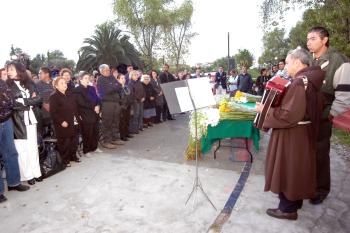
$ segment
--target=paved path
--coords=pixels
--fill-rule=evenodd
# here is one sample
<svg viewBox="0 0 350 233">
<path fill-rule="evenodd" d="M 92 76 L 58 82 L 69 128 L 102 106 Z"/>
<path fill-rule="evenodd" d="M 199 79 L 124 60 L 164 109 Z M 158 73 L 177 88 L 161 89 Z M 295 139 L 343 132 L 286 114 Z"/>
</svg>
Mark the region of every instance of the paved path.
<svg viewBox="0 0 350 233">
<path fill-rule="evenodd" d="M 185 161 L 183 156 L 186 146 L 188 134 L 187 125 L 187 115 L 180 115 L 176 121 L 166 122 L 146 130 L 125 145 L 113 150 L 98 153 L 90 158 L 84 158 L 82 163 L 76 164 L 62 172 L 35 185 L 27 193 L 11 192 L 5 193 L 9 200 L 0 205 L 0 233 L 13 233 L 27 232 L 36 233 L 67 233 L 74 232 L 85 233 L 106 232 L 119 233 L 149 233 L 187 233 L 206 232 L 219 214 L 237 181 L 244 164 L 229 161 L 230 150 L 226 148 L 220 149 L 216 160 L 209 154 L 200 164 L 200 177 L 204 189 L 218 209 L 216 212 L 200 193 L 185 206 L 186 199 L 192 188 L 194 176 L 194 163 Z M 331 194 L 324 204 L 319 206 L 311 206 L 306 202 L 300 213 L 300 220 L 294 222 L 272 219 L 265 214 L 266 208 L 275 207 L 278 200 L 274 194 L 263 192 L 264 179 L 263 175 L 264 157 L 268 135 L 262 137 L 262 150 L 255 154 L 255 159 L 250 176 L 230 218 L 222 228 L 222 232 L 230 233 L 235 232 L 350 232 L 350 162 L 335 150 L 332 150 L 332 171 L 333 185 Z"/>
</svg>

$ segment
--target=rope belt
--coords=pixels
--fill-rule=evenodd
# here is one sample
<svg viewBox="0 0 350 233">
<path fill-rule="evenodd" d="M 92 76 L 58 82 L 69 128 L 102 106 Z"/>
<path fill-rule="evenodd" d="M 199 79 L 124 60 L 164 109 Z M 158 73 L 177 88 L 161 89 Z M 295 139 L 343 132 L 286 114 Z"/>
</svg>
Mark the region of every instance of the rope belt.
<svg viewBox="0 0 350 233">
<path fill-rule="evenodd" d="M 301 121 L 297 123 L 299 124 L 297 125 L 302 125 L 311 124 L 311 121 Z"/>
</svg>

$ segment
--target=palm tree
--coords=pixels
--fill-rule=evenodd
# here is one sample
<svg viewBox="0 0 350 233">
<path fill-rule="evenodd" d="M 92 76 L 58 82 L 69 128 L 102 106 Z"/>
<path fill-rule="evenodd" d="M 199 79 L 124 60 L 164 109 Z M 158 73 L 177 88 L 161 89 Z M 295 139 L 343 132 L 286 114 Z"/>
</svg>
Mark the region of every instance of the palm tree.
<svg viewBox="0 0 350 233">
<path fill-rule="evenodd" d="M 114 22 L 107 22 L 96 26 L 94 35 L 89 38 L 84 39 L 84 46 L 80 48 L 79 53 L 79 59 L 77 65 L 77 69 L 80 70 L 91 71 L 96 68 L 101 64 L 107 64 L 113 66 L 120 64 L 131 64 L 139 67 L 142 65 L 140 55 L 133 45 L 129 41 L 129 37 L 121 34 L 121 30 L 117 29 Z"/>
</svg>

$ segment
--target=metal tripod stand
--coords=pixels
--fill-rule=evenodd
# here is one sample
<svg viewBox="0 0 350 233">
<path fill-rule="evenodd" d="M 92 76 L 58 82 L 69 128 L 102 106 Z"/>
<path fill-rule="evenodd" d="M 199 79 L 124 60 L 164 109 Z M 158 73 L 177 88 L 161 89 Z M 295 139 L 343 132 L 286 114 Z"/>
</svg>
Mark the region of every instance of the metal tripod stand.
<svg viewBox="0 0 350 233">
<path fill-rule="evenodd" d="M 198 189 L 199 189 L 205 197 L 210 203 L 215 210 L 217 210 L 216 208 L 205 192 L 201 184 L 198 172 L 198 142 L 197 138 L 198 132 L 198 127 L 197 125 L 198 121 L 197 114 L 197 110 L 193 99 L 191 93 L 187 80 L 186 81 L 188 88 L 189 93 L 194 110 L 195 130 L 195 165 L 196 169 L 195 178 L 192 190 L 187 199 L 185 204 L 186 206 L 188 202 L 191 198 L 194 193 L 196 193 L 197 195 Z"/>
</svg>

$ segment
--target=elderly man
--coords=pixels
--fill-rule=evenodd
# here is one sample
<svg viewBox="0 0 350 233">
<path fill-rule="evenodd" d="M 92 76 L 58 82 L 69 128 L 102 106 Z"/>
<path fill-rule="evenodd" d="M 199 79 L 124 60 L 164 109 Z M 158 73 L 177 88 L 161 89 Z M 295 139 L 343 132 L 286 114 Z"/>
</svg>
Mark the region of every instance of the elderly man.
<svg viewBox="0 0 350 233">
<path fill-rule="evenodd" d="M 324 107 L 319 128 L 320 128 L 318 137 L 316 159 L 316 172 L 317 186 L 316 197 L 310 200 L 310 204 L 318 204 L 322 203 L 329 193 L 331 185 L 330 170 L 330 140 L 332 133 L 332 121 L 333 117 L 342 113 L 350 108 L 350 66 L 349 59 L 343 55 L 339 53 L 333 48 L 329 46 L 329 33 L 324 27 L 315 27 L 310 29 L 307 35 L 307 46 L 309 50 L 313 55 L 314 60 L 313 63 L 322 67 L 326 72 L 325 81 L 322 87 L 322 92 L 324 96 Z"/>
<path fill-rule="evenodd" d="M 311 60 L 307 51 L 303 49 L 297 49 L 290 52 L 286 59 L 286 69 L 289 75 L 292 79 L 287 91 L 279 107 L 270 108 L 264 122 L 263 127 L 272 129 L 271 135 L 267 151 L 265 174 L 265 191 L 271 191 L 279 195 L 280 202 L 278 208 L 274 209 L 268 209 L 267 214 L 272 217 L 283 219 L 294 220 L 298 218 L 297 210 L 301 208 L 303 203 L 303 199 L 308 199 L 314 197 L 316 185 L 315 180 L 316 173 L 315 168 L 315 158 L 316 140 L 319 115 L 322 110 L 322 103 L 321 88 L 324 77 L 324 72 L 318 67 L 309 67 Z M 257 103 L 257 111 L 261 112 L 263 105 Z"/>
<path fill-rule="evenodd" d="M 120 93 L 121 87 L 117 80 L 110 74 L 110 69 L 108 65 L 103 64 L 98 67 L 101 75 L 98 79 L 97 83 L 97 87 L 98 91 L 101 101 L 102 123 L 102 140 L 101 144 L 104 148 L 111 149 L 115 149 L 117 145 L 123 145 L 124 143 L 119 139 L 117 135 L 119 132 L 119 125 L 121 108 L 120 103 Z"/>
</svg>

